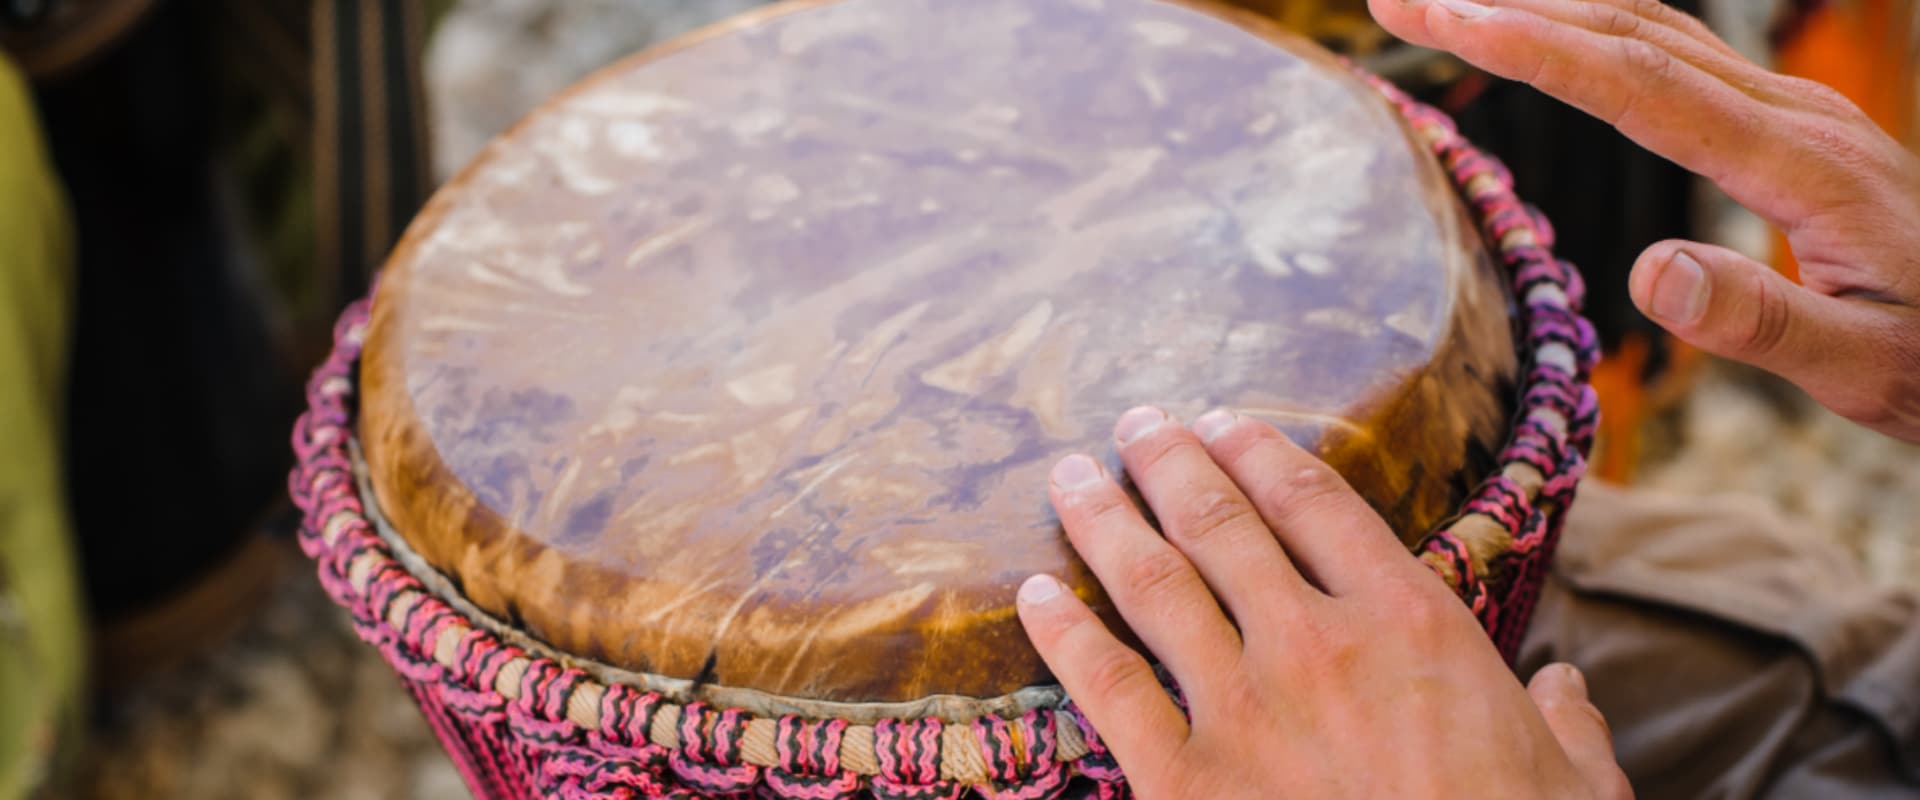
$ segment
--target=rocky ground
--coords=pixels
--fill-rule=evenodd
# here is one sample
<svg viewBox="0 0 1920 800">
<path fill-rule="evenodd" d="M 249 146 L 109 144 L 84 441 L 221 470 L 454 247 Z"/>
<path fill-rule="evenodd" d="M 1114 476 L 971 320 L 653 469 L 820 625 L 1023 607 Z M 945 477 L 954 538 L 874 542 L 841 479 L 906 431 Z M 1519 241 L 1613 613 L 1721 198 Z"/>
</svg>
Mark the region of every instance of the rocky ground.
<svg viewBox="0 0 1920 800">
<path fill-rule="evenodd" d="M 182 798 L 272 800 L 299 798 L 417 798 L 424 800 L 468 797 L 459 777 L 399 682 L 375 650 L 358 641 L 344 615 L 321 591 L 310 566 L 289 538 L 279 548 L 284 567 L 278 588 L 241 633 L 222 647 L 183 666 L 145 679 L 136 689 L 103 699 L 82 778 L 82 796 L 101 798 Z"/>
<path fill-rule="evenodd" d="M 1653 446 L 1636 485 L 1655 490 L 1694 495 L 1727 492 L 1751 495 L 1756 503 L 1772 504 L 1807 530 L 1827 533 L 1857 558 L 1876 585 L 1920 588 L 1920 448 L 1869 432 L 1823 409 L 1786 382 L 1744 366 L 1712 363 L 1680 407 L 1649 423 L 1647 434 Z"/>
<path fill-rule="evenodd" d="M 438 24 L 426 53 L 425 75 L 433 124 L 436 171 L 446 177 L 470 160 L 492 136 L 505 129 L 540 102 L 598 67 L 657 42 L 765 4 L 769 0 L 677 0 L 673 2 L 638 2 L 626 0 L 461 0 Z"/>
<path fill-rule="evenodd" d="M 322 595 L 307 565 L 286 542 L 287 577 L 240 634 L 219 650 L 103 702 L 80 794 L 106 798 L 464 798 L 461 782 L 395 678 L 373 650 L 357 641 L 340 613 Z M 1651 423 L 1642 485 L 1678 493 L 1746 492 L 1777 506 L 1811 530 L 1827 531 L 1860 559 L 1875 582 L 1920 587 L 1920 451 L 1858 429 L 1814 406 L 1789 387 L 1749 371 L 1715 364 L 1702 374 L 1686 402 Z M 442 24 L 431 53 L 428 73 L 442 174 L 471 156 L 485 140 L 553 91 L 608 60 L 660 38 L 759 3 L 755 0 L 633 4 L 606 0 L 561 4 L 543 0 L 468 0 Z"/>
</svg>

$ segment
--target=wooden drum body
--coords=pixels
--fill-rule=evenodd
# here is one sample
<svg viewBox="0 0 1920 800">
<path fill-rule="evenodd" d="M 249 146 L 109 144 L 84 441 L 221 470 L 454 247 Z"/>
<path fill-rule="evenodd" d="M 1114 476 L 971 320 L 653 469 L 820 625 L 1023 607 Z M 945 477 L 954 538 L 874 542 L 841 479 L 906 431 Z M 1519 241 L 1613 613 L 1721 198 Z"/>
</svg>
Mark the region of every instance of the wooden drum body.
<svg viewBox="0 0 1920 800">
<path fill-rule="evenodd" d="M 1047 467 L 1069 452 L 1107 453 L 1110 421 L 1129 406 L 1152 403 L 1186 417 L 1222 405 L 1273 422 L 1337 468 L 1473 608 L 1508 652 L 1516 645 L 1592 433 L 1591 331 L 1577 315 L 1578 275 L 1550 255 L 1546 224 L 1513 198 L 1504 171 L 1461 141 L 1444 118 L 1252 18 L 1151 0 L 844 0 L 783 6 L 615 65 L 548 104 L 499 140 L 430 203 L 393 254 L 370 306 L 349 310 L 294 440 L 302 462 L 291 482 L 324 583 L 399 668 L 478 793 L 671 796 L 759 791 L 781 797 L 1030 797 L 1124 793 L 1124 778 L 1028 645 L 1013 611 L 1014 587 L 1035 571 L 1058 575 L 1117 625 L 1098 585 L 1071 552 L 1044 498 Z"/>
</svg>

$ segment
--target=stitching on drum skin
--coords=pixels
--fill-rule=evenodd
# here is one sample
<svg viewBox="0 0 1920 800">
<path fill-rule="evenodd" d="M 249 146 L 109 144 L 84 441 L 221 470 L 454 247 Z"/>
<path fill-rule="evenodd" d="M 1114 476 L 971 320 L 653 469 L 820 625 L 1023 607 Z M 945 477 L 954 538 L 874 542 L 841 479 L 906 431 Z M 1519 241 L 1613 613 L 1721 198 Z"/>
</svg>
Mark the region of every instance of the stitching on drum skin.
<svg viewBox="0 0 1920 800">
<path fill-rule="evenodd" d="M 717 753 L 683 751 L 679 729 L 683 706 L 648 693 L 637 703 L 602 704 L 610 690 L 568 663 L 501 640 L 503 631 L 462 605 L 457 593 L 435 593 L 405 561 L 404 545 L 382 528 L 357 477 L 351 436 L 352 376 L 367 329 L 367 300 L 351 305 L 336 327 L 336 348 L 309 383 L 309 411 L 296 423 L 293 443 L 299 463 L 289 480 L 290 494 L 305 514 L 299 537 L 330 596 L 353 614 L 356 629 L 405 676 L 418 699 L 453 722 L 438 733 L 468 761 L 489 767 L 485 788 L 521 793 L 628 791 L 654 797 L 679 792 L 682 764 L 703 780 L 721 781 L 727 791 L 745 791 L 763 779 L 775 722 L 762 716 L 730 730 L 742 738 L 731 757 L 748 762 L 732 769 L 705 761 Z M 1460 187 L 1486 238 L 1494 240 L 1519 294 L 1529 368 L 1522 418 L 1501 455 L 1501 469 L 1474 491 L 1472 501 L 1499 512 L 1470 511 L 1423 539 L 1416 551 L 1466 601 L 1511 659 L 1559 533 L 1560 515 L 1584 469 L 1598 408 L 1586 378 L 1598 355 L 1591 326 L 1577 315 L 1581 289 L 1577 272 L 1550 258 L 1551 232 L 1543 218 L 1514 198 L 1506 169 L 1465 142 L 1444 117 L 1364 72 L 1361 77 L 1387 97 Z M 1111 794 L 1125 780 L 1072 702 L 1053 689 L 1050 698 L 989 726 L 901 720 L 904 730 L 941 730 L 936 741 L 906 736 L 907 747 L 936 746 L 938 781 L 887 788 L 888 796 L 952 797 L 993 777 L 978 730 L 1006 731 L 1016 764 L 997 767 L 1018 780 L 992 784 L 994 794 L 1057 796 L 1068 773 L 1094 780 L 1101 795 Z M 795 789 L 819 797 L 848 796 L 880 772 L 873 726 L 851 725 L 839 740 L 840 771 L 862 779 Z M 644 741 L 618 741 L 630 721 L 605 715 L 652 713 Z M 1052 749 L 1051 765 L 1024 763 Z M 1053 748 L 1032 738 L 1051 727 Z M 556 720 L 557 692 L 570 692 Z M 644 691 L 660 676 L 637 676 Z"/>
</svg>

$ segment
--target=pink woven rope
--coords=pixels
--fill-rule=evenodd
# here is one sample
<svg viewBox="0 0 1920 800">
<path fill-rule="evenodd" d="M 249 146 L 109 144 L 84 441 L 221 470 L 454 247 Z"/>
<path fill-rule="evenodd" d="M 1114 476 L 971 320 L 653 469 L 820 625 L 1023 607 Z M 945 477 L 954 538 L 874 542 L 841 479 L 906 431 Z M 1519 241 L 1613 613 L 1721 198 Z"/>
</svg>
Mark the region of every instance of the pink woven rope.
<svg viewBox="0 0 1920 800">
<path fill-rule="evenodd" d="M 938 719 L 884 720 L 871 727 L 877 774 L 856 773 L 839 758 L 845 722 L 785 720 L 777 765 L 743 762 L 739 741 L 751 720 L 742 711 L 692 704 L 678 708 L 659 695 L 630 686 L 593 684 L 583 672 L 509 645 L 437 598 L 400 563 L 369 522 L 355 484 L 347 445 L 353 434 L 355 371 L 367 327 L 368 300 L 346 308 L 335 329 L 335 348 L 308 383 L 309 409 L 293 428 L 297 465 L 289 480 L 289 493 L 304 515 L 299 539 L 329 596 L 349 611 L 359 635 L 380 650 L 413 694 L 474 793 L 479 797 L 668 798 L 760 795 L 824 800 L 859 796 L 927 800 L 976 795 L 993 798 L 1128 797 L 1125 778 L 1091 726 L 1072 703 L 971 723 L 991 776 L 970 786 L 942 778 L 944 726 Z M 1472 493 L 1462 512 L 1492 521 L 1512 541 L 1489 562 L 1478 564 L 1459 525 L 1432 532 L 1415 550 L 1444 575 L 1511 659 L 1524 632 L 1592 441 L 1599 407 L 1587 377 L 1599 355 L 1593 329 L 1578 313 L 1585 289 L 1576 270 L 1551 255 L 1553 233 L 1542 216 L 1513 196 L 1511 177 L 1498 161 L 1470 147 L 1445 116 L 1370 76 L 1364 76 L 1398 109 L 1445 167 L 1513 281 L 1527 363 L 1520 412 L 1499 468 Z M 599 690 L 597 725 L 589 730 L 568 717 L 576 695 L 590 684 Z M 679 713 L 677 748 L 652 741 L 656 721 L 670 709 Z M 1067 761 L 1057 744 L 1063 725 L 1085 745 Z M 522 665 L 511 701 L 498 690 L 510 664 Z M 1533 494 L 1508 472 L 1529 469 L 1540 479 Z M 446 653 L 435 652 L 448 632 L 465 629 Z"/>
</svg>

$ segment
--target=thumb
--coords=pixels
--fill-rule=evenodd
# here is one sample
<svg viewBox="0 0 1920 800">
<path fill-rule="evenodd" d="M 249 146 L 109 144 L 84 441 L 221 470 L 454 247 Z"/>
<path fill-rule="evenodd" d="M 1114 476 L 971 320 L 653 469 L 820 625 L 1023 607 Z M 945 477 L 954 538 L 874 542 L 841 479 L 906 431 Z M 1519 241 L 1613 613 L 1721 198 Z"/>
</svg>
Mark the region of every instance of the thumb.
<svg viewBox="0 0 1920 800">
<path fill-rule="evenodd" d="M 1843 302 L 1813 292 L 1764 265 L 1725 248 L 1680 241 L 1658 243 L 1643 253 L 1633 269 L 1628 286 L 1635 305 L 1645 314 L 1680 339 L 1710 353 L 1744 362 L 1780 375 L 1804 387 L 1830 384 L 1830 372 L 1848 369 L 1849 353 L 1837 351 L 1858 337 L 1843 335 L 1849 310 Z"/>
<path fill-rule="evenodd" d="M 1588 698 L 1585 678 L 1578 669 L 1567 663 L 1550 664 L 1535 674 L 1527 689 L 1555 737 L 1595 797 L 1610 800 L 1632 797 L 1632 791 L 1614 756 L 1610 731 L 1602 715 Z"/>
</svg>

